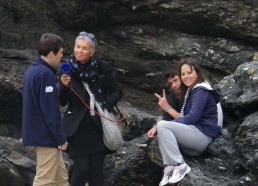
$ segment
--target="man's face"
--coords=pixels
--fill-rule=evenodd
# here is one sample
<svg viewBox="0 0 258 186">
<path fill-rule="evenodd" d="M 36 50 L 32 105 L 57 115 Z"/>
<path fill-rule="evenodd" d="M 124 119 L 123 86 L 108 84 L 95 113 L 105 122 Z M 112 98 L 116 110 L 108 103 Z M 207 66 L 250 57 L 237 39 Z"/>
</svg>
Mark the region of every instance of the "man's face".
<svg viewBox="0 0 258 186">
<path fill-rule="evenodd" d="M 51 63 L 50 65 L 52 65 L 55 69 L 59 69 L 60 67 L 60 62 L 63 56 L 63 48 L 60 48 L 60 49 L 57 54 L 54 54 L 51 50 L 50 54 L 51 60 L 50 59 Z"/>
<path fill-rule="evenodd" d="M 167 80 L 168 83 L 172 90 L 173 91 L 175 92 L 178 91 L 181 83 L 179 76 L 175 75 L 177 76 L 171 77 L 170 76 Z"/>
</svg>

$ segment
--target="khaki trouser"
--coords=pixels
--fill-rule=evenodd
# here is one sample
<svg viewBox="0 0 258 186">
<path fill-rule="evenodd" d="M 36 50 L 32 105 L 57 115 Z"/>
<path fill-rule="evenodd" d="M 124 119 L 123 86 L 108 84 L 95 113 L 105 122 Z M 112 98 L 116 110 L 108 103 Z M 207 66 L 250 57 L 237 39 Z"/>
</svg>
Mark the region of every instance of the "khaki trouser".
<svg viewBox="0 0 258 186">
<path fill-rule="evenodd" d="M 58 148 L 42 147 L 35 147 L 36 157 L 37 160 L 36 173 L 33 184 L 33 186 L 69 186 L 68 179 L 68 173 L 65 166 L 61 150 L 57 149 Z"/>
</svg>

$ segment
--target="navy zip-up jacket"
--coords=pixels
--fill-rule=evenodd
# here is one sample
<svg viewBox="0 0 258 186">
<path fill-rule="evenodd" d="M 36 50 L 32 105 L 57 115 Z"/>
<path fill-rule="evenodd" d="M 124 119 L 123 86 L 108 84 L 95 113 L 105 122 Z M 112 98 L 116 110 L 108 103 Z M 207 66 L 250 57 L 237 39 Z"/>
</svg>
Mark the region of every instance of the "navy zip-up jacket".
<svg viewBox="0 0 258 186">
<path fill-rule="evenodd" d="M 56 148 L 57 146 L 62 145 L 66 142 L 66 138 L 61 124 L 60 109 L 58 100 L 57 95 L 57 90 L 55 78 L 56 70 L 41 58 L 38 58 L 33 61 L 32 65 L 28 68 L 25 74 L 23 81 L 23 100 L 22 123 L 22 141 L 25 146 L 33 146 L 52 147 Z"/>
<path fill-rule="evenodd" d="M 218 137 L 221 133 L 221 128 L 218 124 L 218 119 L 222 116 L 218 116 L 218 110 L 217 105 L 220 101 L 220 97 L 217 91 L 211 88 L 211 87 L 208 83 L 204 82 L 199 84 L 198 84 L 190 91 L 189 92 L 184 109 L 184 116 L 176 119 L 173 121 L 177 122 L 182 123 L 189 125 L 193 125 L 206 135 L 214 138 Z"/>
</svg>

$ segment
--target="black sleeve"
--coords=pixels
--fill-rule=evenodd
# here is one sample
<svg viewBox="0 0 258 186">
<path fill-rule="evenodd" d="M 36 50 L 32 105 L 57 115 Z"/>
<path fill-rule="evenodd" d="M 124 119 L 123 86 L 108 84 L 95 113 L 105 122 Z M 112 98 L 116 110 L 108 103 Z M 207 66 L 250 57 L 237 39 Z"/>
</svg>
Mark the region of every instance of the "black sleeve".
<svg viewBox="0 0 258 186">
<path fill-rule="evenodd" d="M 169 96 L 167 100 L 168 101 L 170 106 L 178 112 L 180 112 L 182 105 L 181 101 L 177 99 L 174 93 L 172 92 Z M 175 119 L 167 113 L 168 112 L 163 111 L 163 120 L 165 120 L 169 121 Z"/>
<path fill-rule="evenodd" d="M 113 71 L 109 71 L 105 76 L 105 83 L 108 94 L 107 101 L 107 106 L 109 106 L 108 110 L 111 111 L 113 107 L 117 104 L 120 99 L 122 98 L 123 94 L 122 90 L 115 77 Z"/>
<path fill-rule="evenodd" d="M 122 97 L 123 95 L 122 89 L 118 82 L 116 78 L 113 70 L 111 66 L 105 63 L 101 62 L 100 61 L 101 66 L 101 70 L 103 74 L 104 74 L 102 78 L 104 82 L 104 87 L 107 93 L 107 110 L 109 111 L 113 110 L 112 109 L 118 102 Z"/>
</svg>

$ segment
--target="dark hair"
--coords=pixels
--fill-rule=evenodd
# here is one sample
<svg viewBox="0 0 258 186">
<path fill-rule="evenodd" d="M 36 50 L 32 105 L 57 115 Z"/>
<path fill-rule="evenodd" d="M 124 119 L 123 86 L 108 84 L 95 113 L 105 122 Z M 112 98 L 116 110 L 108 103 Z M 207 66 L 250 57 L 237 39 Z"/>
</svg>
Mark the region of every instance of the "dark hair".
<svg viewBox="0 0 258 186">
<path fill-rule="evenodd" d="M 64 43 L 62 38 L 59 36 L 55 34 L 51 33 L 46 33 L 41 36 L 41 37 L 38 44 L 38 54 L 40 55 L 47 56 L 52 50 L 56 55 L 59 51 L 61 47 L 62 48 L 64 47 Z"/>
<path fill-rule="evenodd" d="M 202 73 L 200 66 L 197 61 L 197 59 L 193 58 L 181 58 L 183 59 L 179 60 L 179 71 L 178 73 L 181 81 L 182 82 L 181 75 L 181 67 L 186 64 L 187 65 L 191 67 L 191 69 L 194 69 L 196 71 L 197 75 L 197 79 L 196 84 L 205 81 L 205 80 Z M 183 82 L 182 84 L 181 82 L 180 88 L 180 98 L 183 99 L 184 99 L 184 96 L 188 88 Z"/>
<path fill-rule="evenodd" d="M 167 72 L 164 77 L 166 78 L 164 79 L 173 78 L 178 75 L 176 71 L 171 69 L 168 71 Z"/>
</svg>

